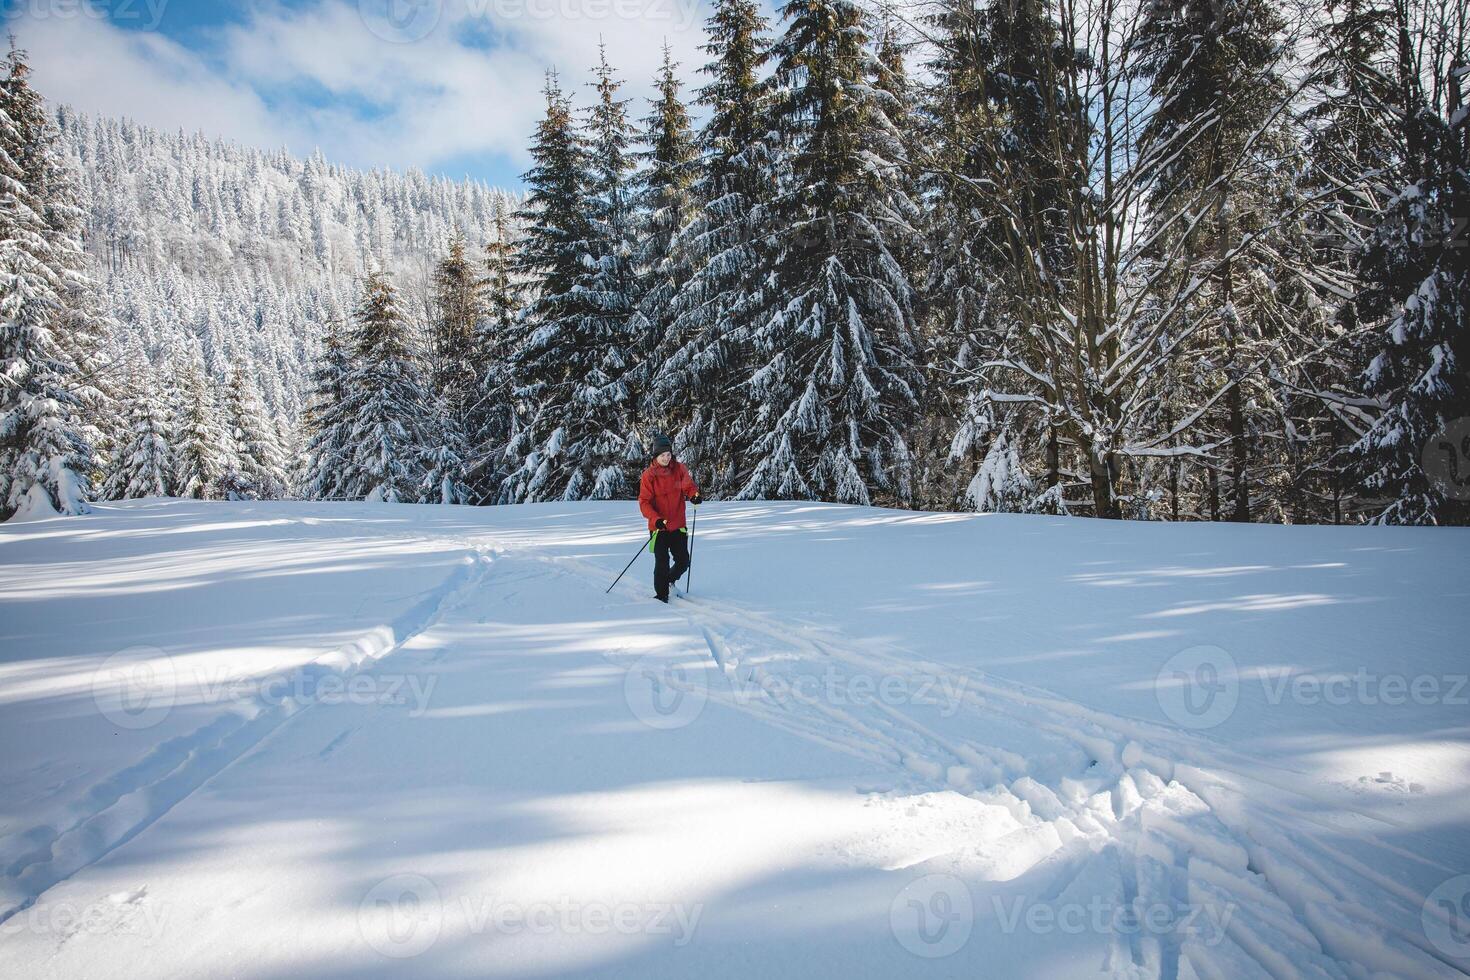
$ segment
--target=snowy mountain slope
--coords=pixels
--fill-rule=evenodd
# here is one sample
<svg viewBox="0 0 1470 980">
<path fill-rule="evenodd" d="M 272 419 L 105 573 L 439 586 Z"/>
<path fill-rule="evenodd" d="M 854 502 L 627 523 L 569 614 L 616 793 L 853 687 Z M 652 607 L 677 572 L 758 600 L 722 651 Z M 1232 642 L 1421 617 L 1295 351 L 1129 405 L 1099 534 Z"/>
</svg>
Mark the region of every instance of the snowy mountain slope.
<svg viewBox="0 0 1470 980">
<path fill-rule="evenodd" d="M 702 975 L 1272 977 L 1463 976 L 1469 877 L 1470 719 L 1463 643 L 1469 536 L 1455 530 L 1164 525 L 908 512 L 799 503 L 718 503 L 700 507 L 691 596 L 665 608 L 649 599 L 647 555 L 610 595 L 603 590 L 643 538 L 631 503 L 469 508 L 289 503 L 227 504 L 148 500 L 101 508 L 94 518 L 0 527 L 0 736 L 12 750 L 0 764 L 0 971 L 25 976 Z"/>
<path fill-rule="evenodd" d="M 410 293 L 422 292 L 433 265 L 456 230 L 465 236 L 477 256 L 482 243 L 493 240 L 496 213 L 514 211 L 518 197 L 475 181 L 429 177 L 420 171 L 360 171 L 327 162 L 319 152 L 306 159 L 181 132 L 167 133 L 128 120 L 91 116 L 60 105 L 55 114 L 61 152 L 73 168 L 85 221 L 85 247 L 105 310 L 117 321 L 107 337 L 107 357 L 121 359 L 137 375 L 143 358 L 163 372 L 180 370 L 196 349 L 207 375 L 222 383 L 232 367 L 247 375 L 268 407 L 292 424 L 307 400 L 310 374 L 325 327 L 346 317 L 357 302 L 359 277 L 379 265 L 393 270 Z"/>
</svg>

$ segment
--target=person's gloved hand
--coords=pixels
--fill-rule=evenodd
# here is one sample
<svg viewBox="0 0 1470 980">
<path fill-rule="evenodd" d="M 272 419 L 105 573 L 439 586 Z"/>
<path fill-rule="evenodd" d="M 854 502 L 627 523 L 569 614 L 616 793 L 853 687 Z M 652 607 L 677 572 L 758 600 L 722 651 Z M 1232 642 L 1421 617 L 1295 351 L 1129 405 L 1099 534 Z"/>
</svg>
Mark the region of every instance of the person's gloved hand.
<svg viewBox="0 0 1470 980">
<path fill-rule="evenodd" d="M 666 529 L 667 525 L 665 519 L 660 518 L 655 521 L 655 528 L 659 530 Z"/>
<path fill-rule="evenodd" d="M 697 506 L 702 503 L 702 495 L 697 494 L 690 499 L 690 503 Z"/>
</svg>

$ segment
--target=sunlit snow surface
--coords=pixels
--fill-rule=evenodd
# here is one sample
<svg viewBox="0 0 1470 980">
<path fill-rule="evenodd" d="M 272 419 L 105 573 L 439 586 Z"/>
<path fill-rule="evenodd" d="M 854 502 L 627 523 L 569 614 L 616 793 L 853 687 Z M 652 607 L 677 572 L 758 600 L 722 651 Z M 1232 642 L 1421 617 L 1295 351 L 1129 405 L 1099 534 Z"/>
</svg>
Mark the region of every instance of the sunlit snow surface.
<svg viewBox="0 0 1470 980">
<path fill-rule="evenodd" d="M 1470 954 L 1470 531 L 1146 524 L 1029 517 L 924 514 L 806 503 L 709 503 L 698 509 L 691 598 L 653 602 L 647 553 L 610 594 L 604 590 L 646 537 L 632 503 L 488 507 L 154 501 L 98 506 L 94 515 L 0 526 L 0 975 L 8 977 L 715 976 L 1270 977 L 1464 976 Z"/>
</svg>

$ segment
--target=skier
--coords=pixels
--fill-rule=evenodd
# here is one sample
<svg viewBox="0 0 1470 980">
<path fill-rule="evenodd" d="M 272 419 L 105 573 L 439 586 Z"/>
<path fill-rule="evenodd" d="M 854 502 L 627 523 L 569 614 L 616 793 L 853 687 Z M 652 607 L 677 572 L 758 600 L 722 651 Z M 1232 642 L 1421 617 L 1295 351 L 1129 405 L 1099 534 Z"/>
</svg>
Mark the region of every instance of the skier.
<svg viewBox="0 0 1470 980">
<path fill-rule="evenodd" d="M 647 520 L 653 538 L 655 594 L 660 601 L 668 602 L 670 584 L 682 577 L 689 566 L 689 557 L 684 500 L 696 506 L 703 501 L 698 489 L 684 465 L 674 460 L 670 438 L 656 433 L 653 440 L 653 460 L 640 477 L 639 508 Z M 671 555 L 674 562 L 673 569 L 668 566 Z"/>
</svg>

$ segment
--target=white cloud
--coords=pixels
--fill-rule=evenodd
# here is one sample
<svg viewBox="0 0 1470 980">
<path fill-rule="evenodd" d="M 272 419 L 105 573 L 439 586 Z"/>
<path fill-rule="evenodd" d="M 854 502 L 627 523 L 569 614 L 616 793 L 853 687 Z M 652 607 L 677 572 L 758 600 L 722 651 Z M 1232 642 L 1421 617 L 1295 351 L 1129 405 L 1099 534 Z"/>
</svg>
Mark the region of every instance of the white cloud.
<svg viewBox="0 0 1470 980">
<path fill-rule="evenodd" d="M 696 86 L 705 9 L 702 0 L 452 0 L 439 7 L 434 0 L 360 0 L 320 0 L 307 5 L 258 4 L 245 21 L 204 34 L 197 51 L 153 31 L 123 30 L 94 17 L 56 18 L 17 17 L 13 30 L 32 52 L 38 88 L 49 98 L 91 112 L 122 115 L 165 129 L 199 129 L 257 146 L 285 145 L 302 154 L 319 145 L 329 159 L 351 165 L 436 168 L 436 164 L 469 155 L 498 152 L 523 165 L 527 140 L 543 107 L 539 93 L 546 69 L 558 68 L 565 87 L 584 103 L 600 37 L 633 102 L 633 116 L 642 117 L 667 38 L 689 89 Z M 421 39 L 395 44 L 392 23 L 381 19 L 386 2 L 414 35 L 433 24 Z"/>
<path fill-rule="evenodd" d="M 72 18 L 21 18 L 10 24 L 20 44 L 30 51 L 36 87 L 53 103 L 67 103 L 85 111 L 130 118 L 163 129 L 201 129 L 252 145 L 274 147 L 286 144 L 297 148 L 306 134 L 290 122 L 273 116 L 255 92 L 246 84 L 221 77 L 196 55 L 155 32 L 124 31 L 93 17 L 80 16 Z"/>
</svg>

